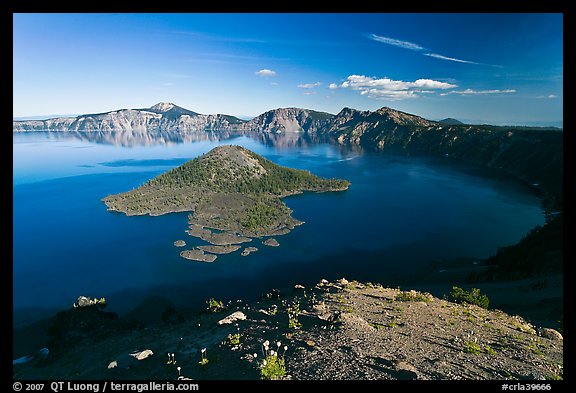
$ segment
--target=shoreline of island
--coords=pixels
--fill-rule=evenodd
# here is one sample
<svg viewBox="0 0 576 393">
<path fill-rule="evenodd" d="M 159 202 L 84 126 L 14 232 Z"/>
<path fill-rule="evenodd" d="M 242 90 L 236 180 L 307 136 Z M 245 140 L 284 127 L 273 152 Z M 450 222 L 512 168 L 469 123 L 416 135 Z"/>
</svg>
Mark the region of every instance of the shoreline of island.
<svg viewBox="0 0 576 393">
<path fill-rule="evenodd" d="M 305 170 L 282 167 L 251 151 L 239 146 L 221 145 L 200 156 L 149 180 L 139 187 L 127 192 L 108 196 L 102 199 L 109 211 L 123 213 L 128 216 L 141 215 L 157 216 L 172 213 L 189 212 L 187 234 L 210 244 L 180 251 L 180 255 L 187 259 L 203 262 L 214 262 L 219 254 L 225 254 L 229 252 L 209 252 L 213 250 L 223 251 L 210 246 L 227 246 L 247 243 L 253 240 L 288 234 L 303 222 L 292 217 L 293 211 L 281 200 L 286 197 L 311 192 L 343 192 L 349 188 L 350 182 L 346 180 L 321 178 Z M 275 239 L 269 247 L 276 247 L 280 244 Z M 251 252 L 245 248 L 241 255 L 247 255 Z"/>
</svg>

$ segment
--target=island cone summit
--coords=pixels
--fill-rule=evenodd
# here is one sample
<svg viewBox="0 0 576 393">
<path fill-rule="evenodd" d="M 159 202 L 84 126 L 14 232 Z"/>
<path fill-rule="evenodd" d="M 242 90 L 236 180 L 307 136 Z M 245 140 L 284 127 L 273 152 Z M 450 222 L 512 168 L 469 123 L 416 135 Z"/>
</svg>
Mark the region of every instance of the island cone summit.
<svg viewBox="0 0 576 393">
<path fill-rule="evenodd" d="M 122 212 L 128 215 L 160 215 L 173 212 L 191 211 L 189 234 L 200 238 L 216 246 L 225 246 L 250 241 L 250 237 L 272 236 L 285 234 L 302 223 L 291 216 L 291 211 L 279 198 L 307 191 L 341 191 L 348 188 L 349 182 L 345 180 L 333 179 L 323 179 L 306 171 L 281 167 L 249 150 L 238 146 L 219 146 L 205 154 L 150 180 L 136 189 L 123 193 L 109 196 L 103 199 L 109 210 Z M 199 250 L 184 250 L 182 256 L 206 251 L 217 254 L 236 251 L 239 247 L 226 249 L 209 246 L 200 246 Z M 209 229 L 216 229 L 224 232 L 212 233 Z M 277 243 L 268 241 L 267 245 Z M 202 253 L 202 260 L 207 261 Z"/>
</svg>

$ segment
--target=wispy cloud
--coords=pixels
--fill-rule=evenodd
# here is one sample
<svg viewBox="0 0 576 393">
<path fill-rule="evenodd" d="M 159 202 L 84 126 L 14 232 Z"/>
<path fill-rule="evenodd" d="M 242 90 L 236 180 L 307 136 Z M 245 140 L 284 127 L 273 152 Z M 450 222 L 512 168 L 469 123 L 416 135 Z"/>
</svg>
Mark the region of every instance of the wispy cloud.
<svg viewBox="0 0 576 393">
<path fill-rule="evenodd" d="M 278 74 L 274 71 L 269 69 L 262 69 L 254 73 L 257 75 L 263 77 L 268 77 L 275 76 Z"/>
<path fill-rule="evenodd" d="M 439 59 L 444 60 L 455 62 L 471 64 L 482 64 L 476 62 L 459 59 L 441 55 L 440 54 L 432 53 L 426 53 L 423 55 Z"/>
<path fill-rule="evenodd" d="M 557 97 L 558 96 L 554 94 L 550 94 L 548 95 L 542 95 L 536 96 L 536 98 L 545 99 L 556 99 Z"/>
<path fill-rule="evenodd" d="M 451 94 L 456 94 L 465 96 L 476 95 L 500 94 L 507 94 L 514 93 L 518 92 L 514 89 L 509 89 L 501 90 L 497 89 L 487 90 L 477 90 L 469 89 L 468 87 L 468 89 L 457 91 L 456 90 L 445 93 L 440 94 L 441 96 L 445 96 Z"/>
<path fill-rule="evenodd" d="M 369 34 L 368 38 L 374 41 L 410 50 L 420 52 L 426 56 L 431 57 L 442 60 L 455 62 L 468 64 L 485 65 L 490 65 L 461 59 L 430 52 L 430 50 L 418 44 L 411 42 L 388 37 L 381 36 L 374 34 Z"/>
<path fill-rule="evenodd" d="M 313 95 L 317 93 L 314 91 L 305 91 L 304 94 L 307 95 Z"/>
<path fill-rule="evenodd" d="M 331 83 L 328 87 L 330 88 L 328 89 L 334 90 L 338 88 L 338 85 L 335 83 Z"/>
<path fill-rule="evenodd" d="M 301 84 L 297 85 L 297 87 L 305 89 L 312 89 L 321 85 L 323 84 L 320 82 L 316 82 L 314 83 L 309 83 Z"/>
<path fill-rule="evenodd" d="M 432 94 L 436 91 L 450 89 L 457 87 L 457 85 L 429 79 L 420 79 L 413 81 L 407 81 L 393 80 L 389 78 L 382 78 L 370 77 L 362 75 L 350 75 L 339 87 L 359 91 L 361 95 L 365 95 L 371 98 L 379 98 L 393 100 L 399 100 L 417 97 L 422 94 Z"/>
<path fill-rule="evenodd" d="M 425 48 L 417 44 L 407 41 L 400 40 L 388 37 L 381 36 L 374 34 L 369 34 L 369 38 L 375 41 L 390 45 L 399 47 L 410 50 L 419 51 L 425 50 Z"/>
</svg>

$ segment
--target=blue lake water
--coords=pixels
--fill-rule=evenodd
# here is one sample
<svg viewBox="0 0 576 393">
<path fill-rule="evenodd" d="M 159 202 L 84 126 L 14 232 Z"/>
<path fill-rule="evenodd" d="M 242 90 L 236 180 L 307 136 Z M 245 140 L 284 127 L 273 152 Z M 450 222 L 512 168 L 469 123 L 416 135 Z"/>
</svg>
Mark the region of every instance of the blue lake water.
<svg viewBox="0 0 576 393">
<path fill-rule="evenodd" d="M 544 222 L 540 201 L 529 188 L 516 181 L 475 166 L 462 164 L 447 158 L 411 157 L 362 151 L 324 143 L 266 143 L 245 137 L 227 139 L 148 144 L 103 143 L 96 138 L 37 133 L 13 134 L 13 234 L 13 303 L 16 320 L 29 320 L 70 306 L 79 295 L 106 297 L 111 311 L 125 312 L 147 297 L 156 294 L 170 299 L 180 306 L 195 306 L 210 297 L 226 299 L 253 298 L 273 288 L 342 277 L 394 285 L 417 275 L 423 265 L 435 260 L 463 257 L 488 257 L 499 247 L 516 243 L 533 227 Z M 259 252 L 243 257 L 238 253 L 221 256 L 212 264 L 185 260 L 178 255 L 181 249 L 173 246 L 174 240 L 183 239 L 190 246 L 203 243 L 187 235 L 187 213 L 152 217 L 129 217 L 108 211 L 100 199 L 110 194 L 126 191 L 163 172 L 203 153 L 220 144 L 237 144 L 252 150 L 281 165 L 309 170 L 320 176 L 345 178 L 352 182 L 347 192 L 299 195 L 284 199 L 296 218 L 307 222 L 287 235 L 278 237 L 281 247 L 271 248 L 258 244 Z"/>
</svg>

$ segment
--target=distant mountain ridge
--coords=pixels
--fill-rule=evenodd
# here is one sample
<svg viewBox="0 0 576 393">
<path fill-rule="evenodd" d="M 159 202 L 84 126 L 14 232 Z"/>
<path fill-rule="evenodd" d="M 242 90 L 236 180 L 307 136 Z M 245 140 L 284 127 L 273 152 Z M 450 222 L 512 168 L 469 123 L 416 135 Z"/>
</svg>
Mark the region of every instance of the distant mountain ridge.
<svg viewBox="0 0 576 393">
<path fill-rule="evenodd" d="M 46 119 L 13 120 L 13 132 L 38 131 L 117 131 L 152 132 L 164 131 L 175 132 L 218 131 L 247 131 L 277 133 L 287 132 L 326 133 L 338 129 L 345 123 L 352 127 L 351 121 L 373 122 L 379 125 L 385 124 L 393 128 L 399 126 L 418 126 L 425 127 L 446 125 L 450 126 L 466 124 L 452 118 L 448 118 L 438 121 L 434 121 L 386 107 L 381 108 L 373 112 L 344 108 L 337 115 L 307 109 L 290 107 L 270 110 L 249 120 L 244 120 L 231 115 L 221 114 L 201 114 L 181 107 L 169 102 L 160 102 L 148 108 L 132 109 L 120 109 L 102 113 L 86 114 L 68 117 L 62 116 Z M 488 125 L 477 125 L 474 127 L 485 127 Z M 521 128 L 539 128 L 537 127 L 517 127 Z"/>
<path fill-rule="evenodd" d="M 132 109 L 121 109 L 103 113 L 85 114 L 74 117 L 59 117 L 42 120 L 25 120 L 13 121 L 13 132 L 38 131 L 119 131 L 152 132 L 166 131 L 191 132 L 211 130 L 248 132 L 248 131 L 272 133 L 293 132 L 316 133 L 323 133 L 352 114 L 356 116 L 375 118 L 379 116 L 385 117 L 388 123 L 396 123 L 400 125 L 430 125 L 435 122 L 429 121 L 420 117 L 385 107 L 373 112 L 344 108 L 338 115 L 295 107 L 273 109 L 249 120 L 243 120 L 231 115 L 219 114 L 206 115 L 197 113 L 168 102 L 160 102 L 148 108 Z"/>
<path fill-rule="evenodd" d="M 148 111 L 163 115 L 164 116 L 174 117 L 175 118 L 182 115 L 197 116 L 200 114 L 186 109 L 178 106 L 172 103 L 166 102 L 161 102 L 156 104 L 149 108 L 139 109 L 142 111 Z"/>
<path fill-rule="evenodd" d="M 346 145 L 357 145 L 365 148 L 379 150 L 391 149 L 408 153 L 447 156 L 505 171 L 530 183 L 537 184 L 548 193 L 555 196 L 556 203 L 562 205 L 563 133 L 560 129 L 460 124 L 450 124 L 459 122 L 451 118 L 438 122 L 386 107 L 373 111 L 361 111 L 345 107 L 337 115 L 300 108 L 281 108 L 268 111 L 248 121 L 224 114 L 204 115 L 180 107 L 172 103 L 162 102 L 149 108 L 137 109 L 122 109 L 105 113 L 84 115 L 75 117 L 13 122 L 13 132 L 36 131 L 119 131 L 145 137 L 151 134 L 164 133 L 176 133 L 182 135 L 201 135 L 206 131 L 225 134 L 246 134 L 273 135 L 280 134 L 318 136 Z"/>
<path fill-rule="evenodd" d="M 438 122 L 444 124 L 449 125 L 464 125 L 465 123 L 453 118 L 446 118 L 441 120 Z"/>
<path fill-rule="evenodd" d="M 246 122 L 233 116 L 220 114 L 212 115 L 203 115 L 180 107 L 172 103 L 162 102 L 149 108 L 135 109 L 123 109 L 102 113 L 81 115 L 76 117 L 47 119 L 47 120 L 13 121 L 13 131 L 17 132 L 26 131 L 127 131 L 142 133 L 168 131 L 191 132 L 209 130 L 231 130 Z"/>
</svg>

